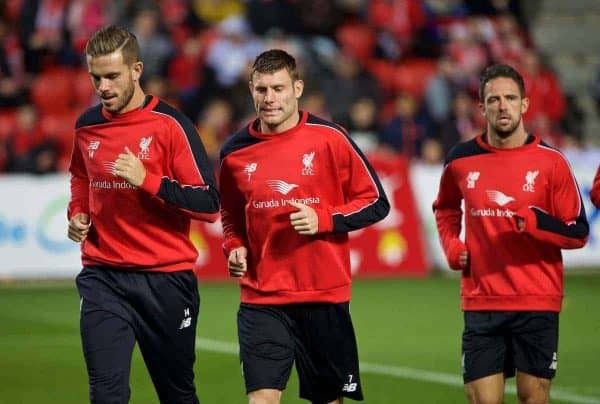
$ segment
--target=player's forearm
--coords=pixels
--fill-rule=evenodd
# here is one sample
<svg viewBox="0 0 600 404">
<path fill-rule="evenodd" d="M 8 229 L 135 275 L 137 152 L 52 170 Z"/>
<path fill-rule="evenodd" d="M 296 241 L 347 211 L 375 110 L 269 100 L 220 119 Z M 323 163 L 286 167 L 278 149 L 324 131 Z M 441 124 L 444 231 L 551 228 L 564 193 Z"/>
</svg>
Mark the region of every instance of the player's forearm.
<svg viewBox="0 0 600 404">
<path fill-rule="evenodd" d="M 521 231 L 528 234 L 537 239 L 563 249 L 574 249 L 583 247 L 587 241 L 589 232 L 589 225 L 583 211 L 578 218 L 571 222 L 566 223 L 536 207 L 532 207 L 518 211 L 517 215 L 525 220 L 524 227 Z"/>
</svg>

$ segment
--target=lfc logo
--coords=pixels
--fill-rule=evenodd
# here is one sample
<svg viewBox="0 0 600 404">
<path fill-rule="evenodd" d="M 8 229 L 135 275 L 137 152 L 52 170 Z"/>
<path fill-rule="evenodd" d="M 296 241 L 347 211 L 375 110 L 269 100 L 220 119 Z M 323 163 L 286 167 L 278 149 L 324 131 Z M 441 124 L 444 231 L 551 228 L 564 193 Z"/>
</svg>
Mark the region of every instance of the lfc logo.
<svg viewBox="0 0 600 404">
<path fill-rule="evenodd" d="M 474 187 L 475 189 L 475 182 L 479 179 L 480 175 L 480 172 L 476 171 L 471 171 L 473 172 L 469 172 L 467 176 L 467 188 L 473 189 Z"/>
<path fill-rule="evenodd" d="M 150 159 L 150 152 L 149 148 L 151 143 L 153 139 L 152 135 L 148 137 L 141 137 L 139 145 L 140 151 L 138 154 L 138 158 L 142 160 L 146 160 Z"/>
<path fill-rule="evenodd" d="M 535 181 L 539 173 L 539 169 L 535 171 L 528 171 L 525 177 L 526 181 L 526 182 L 523 186 L 523 191 L 530 192 L 535 192 Z"/>
<path fill-rule="evenodd" d="M 302 175 L 309 176 L 315 175 L 314 174 L 313 165 L 313 161 L 315 154 L 314 150 L 313 152 L 307 153 L 303 155 L 302 162 L 303 164 Z"/>
</svg>

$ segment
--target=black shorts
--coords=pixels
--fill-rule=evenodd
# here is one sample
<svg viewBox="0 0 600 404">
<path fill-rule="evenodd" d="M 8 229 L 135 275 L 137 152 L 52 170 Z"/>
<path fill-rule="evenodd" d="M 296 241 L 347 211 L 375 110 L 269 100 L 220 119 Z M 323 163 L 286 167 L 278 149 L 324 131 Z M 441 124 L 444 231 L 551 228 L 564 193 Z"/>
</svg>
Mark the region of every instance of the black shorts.
<svg viewBox="0 0 600 404">
<path fill-rule="evenodd" d="M 167 273 L 117 270 L 104 267 L 85 267 L 77 277 L 76 282 L 81 299 L 80 327 L 83 350 L 88 371 L 91 403 L 128 403 L 130 394 L 129 385 L 129 374 L 134 344 L 138 344 L 161 403 L 197 404 L 193 367 L 195 359 L 195 346 L 196 326 L 199 307 L 199 297 L 196 278 L 192 270 Z"/>
<path fill-rule="evenodd" d="M 539 311 L 527 311 L 523 312 L 507 311 L 465 311 L 464 316 L 465 327 L 463 332 L 462 347 L 462 363 L 464 384 L 483 377 L 503 372 L 506 377 L 514 377 L 516 369 L 525 373 L 542 378 L 551 379 L 555 376 L 557 364 L 558 334 L 559 316 L 557 312 Z"/>
<path fill-rule="evenodd" d="M 300 383 L 300 397 L 316 403 L 327 403 L 344 396 L 357 400 L 363 399 L 359 370 L 356 340 L 349 310 L 349 303 L 332 304 L 324 303 L 313 303 L 286 305 L 254 305 L 241 303 L 238 313 L 238 333 L 240 348 L 240 357 L 247 393 L 266 388 L 284 390 L 290 375 L 292 365 L 295 361 Z"/>
</svg>

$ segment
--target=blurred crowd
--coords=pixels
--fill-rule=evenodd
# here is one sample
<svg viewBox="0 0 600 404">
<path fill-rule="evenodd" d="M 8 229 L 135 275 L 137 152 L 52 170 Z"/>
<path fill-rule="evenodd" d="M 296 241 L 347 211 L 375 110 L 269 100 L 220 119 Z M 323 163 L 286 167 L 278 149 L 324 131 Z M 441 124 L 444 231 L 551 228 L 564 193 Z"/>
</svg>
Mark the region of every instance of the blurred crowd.
<svg viewBox="0 0 600 404">
<path fill-rule="evenodd" d="M 196 123 L 209 155 L 217 165 L 219 148 L 224 139 L 254 116 L 248 89 L 249 67 L 257 54 L 268 48 L 283 48 L 297 57 L 306 86 L 300 107 L 315 114 L 342 124 L 365 152 L 399 154 L 431 164 L 442 163 L 446 152 L 458 141 L 469 139 L 483 130 L 486 124 L 478 109 L 478 75 L 485 66 L 494 62 L 510 63 L 523 74 L 531 106 L 525 117 L 527 128 L 554 146 L 570 149 L 582 147 L 584 117 L 574 98 L 564 94 L 557 78 L 532 41 L 518 1 L 506 0 L 46 0 L 5 0 L 0 13 L 0 172 L 46 173 L 68 169 L 75 120 L 82 111 L 98 102 L 85 67 L 84 48 L 89 35 L 102 26 L 113 22 L 130 28 L 140 41 L 144 71 L 142 85 L 146 93 L 154 94 L 177 106 Z"/>
</svg>

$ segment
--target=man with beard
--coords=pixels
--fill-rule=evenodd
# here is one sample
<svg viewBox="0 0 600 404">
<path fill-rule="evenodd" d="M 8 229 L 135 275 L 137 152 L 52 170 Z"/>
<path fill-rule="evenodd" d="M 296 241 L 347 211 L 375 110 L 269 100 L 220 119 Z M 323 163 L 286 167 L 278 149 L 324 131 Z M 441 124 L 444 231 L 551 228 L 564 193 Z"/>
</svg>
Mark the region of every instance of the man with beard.
<svg viewBox="0 0 600 404">
<path fill-rule="evenodd" d="M 91 403 L 127 403 L 130 397 L 129 374 L 134 344 L 138 343 L 161 403 L 198 403 L 194 385 L 195 339 L 199 300 L 196 278 L 192 270 L 197 256 L 196 249 L 189 239 L 190 219 L 214 221 L 218 218 L 219 200 L 213 170 L 194 126 L 183 114 L 156 97 L 144 94 L 139 82 L 143 69 L 136 37 L 124 28 L 109 25 L 95 33 L 85 47 L 90 78 L 102 103 L 85 111 L 76 122 L 74 146 L 71 165 L 71 197 L 68 208 L 68 238 L 81 243 L 83 269 L 75 279 L 81 299 L 80 318 L 82 345 L 89 377 Z"/>
<path fill-rule="evenodd" d="M 551 382 L 557 367 L 558 320 L 563 294 L 563 269 L 561 249 L 581 248 L 586 242 L 589 228 L 578 186 L 566 159 L 559 151 L 548 146 L 535 135 L 526 132 L 522 118 L 528 107 L 523 80 L 519 73 L 508 65 L 492 65 L 483 72 L 479 86 L 480 108 L 487 121 L 486 132 L 472 140 L 456 145 L 447 156 L 437 198 L 433 205 L 440 239 L 450 267 L 461 272 L 461 302 L 465 323 L 462 341 L 462 368 L 468 403 L 503 403 L 505 379 L 516 375 L 518 396 L 521 403 L 548 403 Z M 460 237 L 463 211 L 465 226 L 464 242 Z"/>
</svg>

